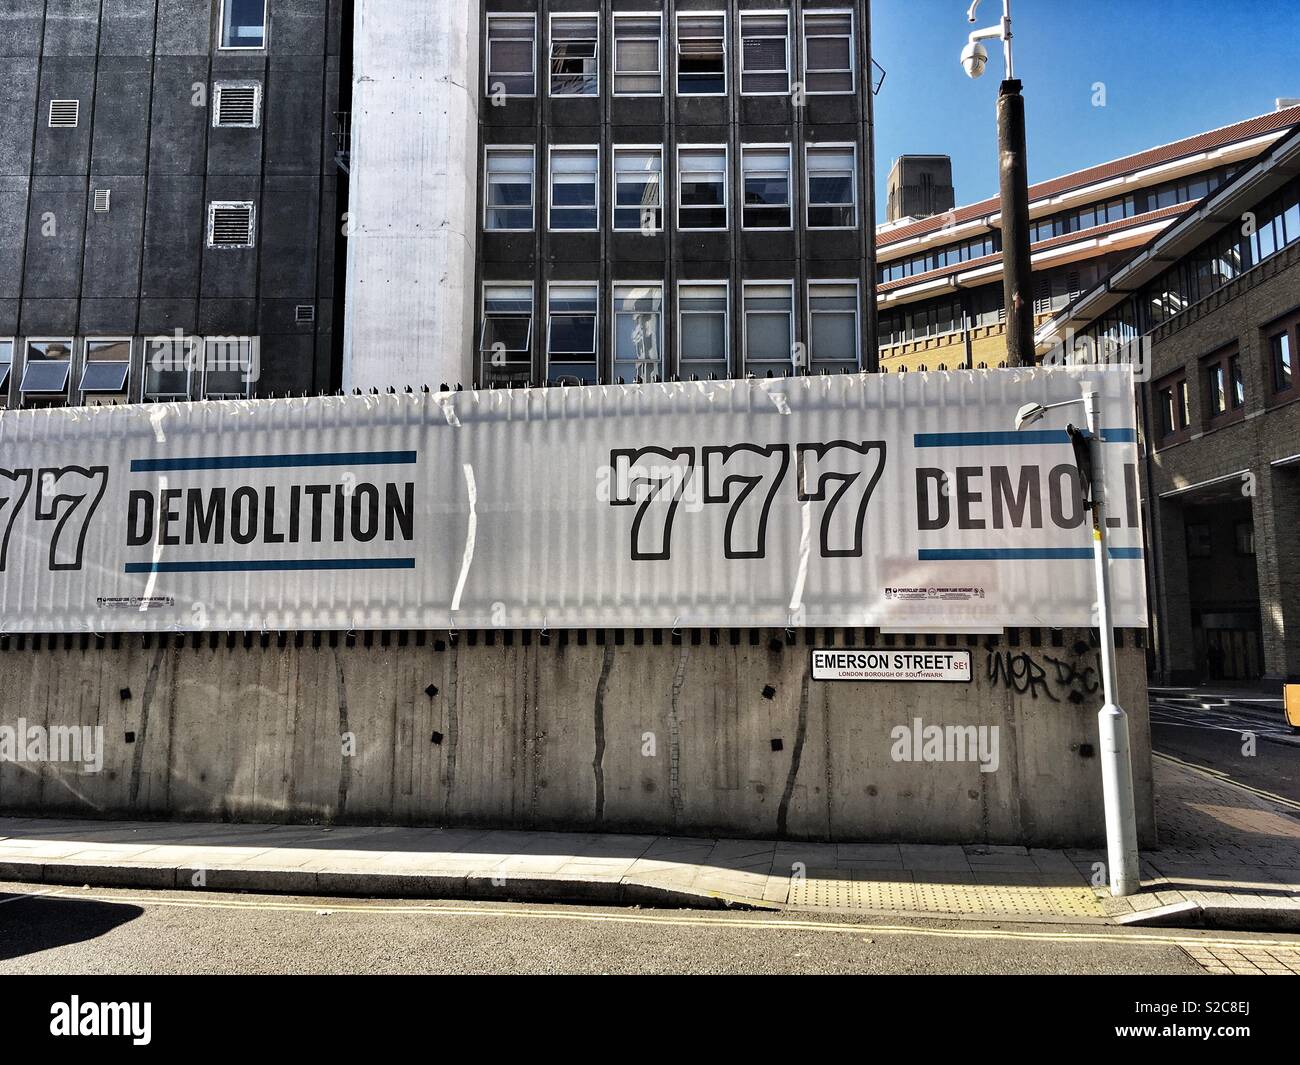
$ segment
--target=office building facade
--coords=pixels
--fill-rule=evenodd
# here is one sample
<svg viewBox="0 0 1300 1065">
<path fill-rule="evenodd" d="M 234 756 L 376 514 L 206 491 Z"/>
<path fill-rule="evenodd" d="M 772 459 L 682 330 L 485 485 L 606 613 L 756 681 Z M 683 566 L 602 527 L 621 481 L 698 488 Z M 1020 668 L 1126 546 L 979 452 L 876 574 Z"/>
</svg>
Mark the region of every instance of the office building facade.
<svg viewBox="0 0 1300 1065">
<path fill-rule="evenodd" d="M 333 376 L 340 174 L 335 159 L 335 118 L 340 98 L 345 5 L 337 0 L 7 0 L 0 8 L 0 406 L 23 407 L 314 392 L 331 388 Z"/>
</svg>

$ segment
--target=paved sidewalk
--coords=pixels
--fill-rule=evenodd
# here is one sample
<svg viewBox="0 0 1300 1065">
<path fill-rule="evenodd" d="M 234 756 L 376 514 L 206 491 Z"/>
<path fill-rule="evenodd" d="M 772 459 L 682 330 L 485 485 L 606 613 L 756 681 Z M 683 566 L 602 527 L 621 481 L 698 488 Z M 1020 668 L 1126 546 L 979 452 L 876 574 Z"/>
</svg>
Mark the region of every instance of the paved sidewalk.
<svg viewBox="0 0 1300 1065">
<path fill-rule="evenodd" d="M 1155 920 L 1170 923 L 1300 930 L 1300 819 L 1284 806 L 1167 759 L 1157 758 L 1156 775 L 1163 846 L 1143 855 L 1144 894 L 1118 901 L 1091 887 L 1102 852 L 1027 849 L 1022 847 L 806 843 L 597 834 L 415 828 L 127 822 L 0 818 L 0 880 L 60 884 L 445 898 L 536 899 L 585 902 L 882 912 L 901 917 L 1003 917 L 1024 921 L 1091 923 Z"/>
</svg>

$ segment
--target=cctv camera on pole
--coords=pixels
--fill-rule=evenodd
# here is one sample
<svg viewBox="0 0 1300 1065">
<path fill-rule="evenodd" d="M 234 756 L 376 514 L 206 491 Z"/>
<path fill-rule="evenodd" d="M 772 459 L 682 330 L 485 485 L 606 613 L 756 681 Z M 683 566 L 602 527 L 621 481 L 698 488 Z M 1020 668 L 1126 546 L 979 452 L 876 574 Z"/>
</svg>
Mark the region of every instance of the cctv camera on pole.
<svg viewBox="0 0 1300 1065">
<path fill-rule="evenodd" d="M 1035 363 L 1034 335 L 1024 103 L 1019 80 L 1014 77 L 1010 0 L 1003 0 L 1003 17 L 998 25 L 971 32 L 960 57 L 966 74 L 973 79 L 982 76 L 988 60 L 988 53 L 981 41 L 996 38 L 1004 42 L 1005 78 L 1001 84 L 997 110 L 1000 163 L 1000 196 L 1004 275 L 1004 302 L 1007 320 L 1007 366 L 1031 366 Z M 968 11 L 968 21 L 974 24 L 980 0 L 974 0 Z"/>
</svg>

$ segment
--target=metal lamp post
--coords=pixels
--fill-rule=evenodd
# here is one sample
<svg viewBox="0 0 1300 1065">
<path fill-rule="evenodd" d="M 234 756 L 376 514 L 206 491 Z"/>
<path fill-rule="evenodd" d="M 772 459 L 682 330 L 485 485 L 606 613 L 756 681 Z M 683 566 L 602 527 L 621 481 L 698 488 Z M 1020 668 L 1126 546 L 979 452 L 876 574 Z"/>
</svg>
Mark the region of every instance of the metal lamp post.
<svg viewBox="0 0 1300 1065">
<path fill-rule="evenodd" d="M 1016 417 L 1016 430 L 1039 421 L 1048 410 L 1083 403 L 1086 413 L 1086 432 L 1071 425 L 1066 429 L 1076 447 L 1076 456 L 1092 516 L 1095 577 L 1101 648 L 1104 704 L 1098 715 L 1110 890 L 1113 896 L 1129 896 L 1141 890 L 1132 768 L 1127 716 L 1120 704 L 1117 691 L 1108 543 L 1105 507 L 1105 470 L 1101 435 L 1100 392 L 1090 389 L 1080 399 L 1045 405 L 1031 403 L 1021 408 Z"/>
<path fill-rule="evenodd" d="M 1006 337 L 1008 366 L 1033 365 L 1035 361 L 1032 278 L 1029 232 L 1029 216 L 1024 101 L 1021 93 L 1022 83 L 1014 77 L 1010 0 L 1003 0 L 1003 17 L 998 25 L 971 32 L 960 59 L 967 73 L 972 78 L 981 77 L 989 56 L 981 41 L 998 37 L 1004 43 L 1005 77 L 1000 86 L 997 111 L 1000 170 L 1000 205 L 1003 242 L 1004 297 L 1007 319 Z M 968 11 L 968 21 L 973 23 L 981 0 L 974 0 Z"/>
</svg>

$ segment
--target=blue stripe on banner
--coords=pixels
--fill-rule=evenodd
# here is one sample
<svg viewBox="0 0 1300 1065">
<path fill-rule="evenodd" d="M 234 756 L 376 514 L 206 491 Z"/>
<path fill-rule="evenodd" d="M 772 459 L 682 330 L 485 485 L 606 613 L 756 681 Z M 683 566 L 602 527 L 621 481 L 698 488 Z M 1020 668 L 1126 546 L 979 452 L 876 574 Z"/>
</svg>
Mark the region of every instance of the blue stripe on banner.
<svg viewBox="0 0 1300 1065">
<path fill-rule="evenodd" d="M 918 448 L 929 448 L 959 446 L 1017 446 L 1052 444 L 1070 444 L 1070 438 L 1066 430 L 1007 430 L 974 432 L 922 433 L 914 434 L 914 446 Z M 1135 430 L 1131 428 L 1103 429 L 1102 440 L 1106 443 L 1128 443 L 1137 441 Z"/>
<path fill-rule="evenodd" d="M 350 570 L 399 569 L 415 569 L 415 558 L 383 558 L 379 559 L 299 559 L 277 560 L 192 561 L 126 563 L 125 573 L 235 572 Z"/>
<path fill-rule="evenodd" d="M 417 451 L 377 451 L 370 452 L 321 453 L 235 456 L 188 457 L 131 460 L 130 472 L 151 472 L 315 467 L 343 465 L 392 465 L 413 464 L 417 462 Z"/>
<path fill-rule="evenodd" d="M 1095 553 L 1091 547 L 1073 548 L 976 548 L 954 549 L 919 549 L 918 556 L 919 561 L 994 560 L 1061 560 L 1092 559 Z M 1110 547 L 1109 553 L 1112 560 L 1139 559 L 1143 558 L 1143 549 L 1131 547 Z"/>
</svg>

